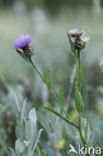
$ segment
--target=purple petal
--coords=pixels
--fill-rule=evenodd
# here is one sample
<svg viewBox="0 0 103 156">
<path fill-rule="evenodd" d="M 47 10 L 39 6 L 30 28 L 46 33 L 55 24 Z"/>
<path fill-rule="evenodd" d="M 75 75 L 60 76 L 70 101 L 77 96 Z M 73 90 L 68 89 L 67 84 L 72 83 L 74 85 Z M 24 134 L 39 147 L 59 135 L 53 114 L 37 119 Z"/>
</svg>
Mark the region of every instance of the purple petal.
<svg viewBox="0 0 103 156">
<path fill-rule="evenodd" d="M 24 47 L 29 45 L 31 43 L 32 39 L 32 37 L 28 34 L 24 35 L 23 35 L 16 40 L 14 44 L 14 47 L 16 50 Z"/>
</svg>

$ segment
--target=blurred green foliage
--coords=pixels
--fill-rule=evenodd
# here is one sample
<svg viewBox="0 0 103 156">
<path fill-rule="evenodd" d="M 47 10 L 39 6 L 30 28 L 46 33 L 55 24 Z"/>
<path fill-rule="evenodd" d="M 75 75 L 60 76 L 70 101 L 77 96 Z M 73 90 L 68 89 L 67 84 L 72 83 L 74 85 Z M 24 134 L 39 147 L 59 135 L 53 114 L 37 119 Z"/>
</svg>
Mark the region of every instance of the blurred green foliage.
<svg viewBox="0 0 103 156">
<path fill-rule="evenodd" d="M 93 0 L 83 0 L 85 1 L 81 0 L 77 0 L 79 1 L 73 0 L 55 0 L 57 1 L 49 0 L 1 0 L 0 3 L 2 7 L 9 7 L 15 3 L 21 2 L 24 3 L 28 10 L 33 9 L 36 5 L 36 7 L 39 6 L 43 6 L 49 10 L 47 11 L 51 11 L 52 13 L 57 11 L 66 6 L 76 8 L 74 7 L 80 6 L 91 7 L 93 3 Z M 101 3 L 102 5 L 102 2 Z"/>
<path fill-rule="evenodd" d="M 42 1 L 37 2 L 35 1 L 25 1 L 27 7 L 21 3 L 16 3 L 12 5 L 12 8 L 7 9 L 3 8 L 0 12 L 0 88 L 0 102 L 1 106 L 0 117 L 0 151 L 2 156 L 6 154 L 15 156 L 14 155 L 19 152 L 22 156 L 24 151 L 24 155 L 31 152 L 31 143 L 29 139 L 27 140 L 29 133 L 24 132 L 26 124 L 29 124 L 29 113 L 35 106 L 37 121 L 37 133 L 39 136 L 39 130 L 43 128 L 39 141 L 36 145 L 35 156 L 39 151 L 40 147 L 42 156 L 48 155 L 54 156 L 55 152 L 63 155 L 67 155 L 69 149 L 69 145 L 72 141 L 75 146 L 80 142 L 79 134 L 71 127 L 66 124 L 55 116 L 41 109 L 44 105 L 54 109 L 60 112 L 59 108 L 56 107 L 56 103 L 41 80 L 29 64 L 23 61 L 13 48 L 13 44 L 16 38 L 23 33 L 29 33 L 32 35 L 33 41 L 31 45 L 34 50 L 33 60 L 44 75 L 47 68 L 50 70 L 52 77 L 52 85 L 58 97 L 59 95 L 59 87 L 62 83 L 64 90 L 63 101 L 67 101 L 66 106 L 72 119 L 77 122 L 78 114 L 75 110 L 74 101 L 73 96 L 74 96 L 73 92 L 69 90 L 71 86 L 71 76 L 73 72 L 73 68 L 75 61 L 72 55 L 68 39 L 66 32 L 71 29 L 76 28 L 82 29 L 86 31 L 88 36 L 90 36 L 90 42 L 87 46 L 85 51 L 82 54 L 82 61 L 84 72 L 84 86 L 82 91 L 84 100 L 84 115 L 90 123 L 91 134 L 92 136 L 90 140 L 92 145 L 93 143 L 103 146 L 103 124 L 102 120 L 103 116 L 103 67 L 98 65 L 100 57 L 103 57 L 103 33 L 102 29 L 103 23 L 102 16 L 103 18 L 103 10 L 99 14 L 91 4 L 91 8 L 80 6 L 78 1 L 78 6 L 73 10 L 72 8 L 73 3 L 77 6 L 75 1 L 62 1 L 46 1 L 42 2 Z M 44 9 L 43 10 L 44 3 L 51 8 L 58 8 L 58 3 L 62 8 L 62 3 L 67 4 L 72 3 L 69 7 L 63 7 L 61 11 L 53 16 Z M 6 4 L 10 6 L 13 1 L 0 1 L 2 3 L 2 7 Z M 88 7 L 89 1 L 81 1 Z M 33 7 L 32 3 L 37 3 L 38 9 Z M 31 12 L 28 13 L 27 8 L 30 7 Z M 24 108 L 26 102 L 26 110 L 24 114 L 25 106 Z M 42 9 L 40 7 L 43 3 Z"/>
</svg>

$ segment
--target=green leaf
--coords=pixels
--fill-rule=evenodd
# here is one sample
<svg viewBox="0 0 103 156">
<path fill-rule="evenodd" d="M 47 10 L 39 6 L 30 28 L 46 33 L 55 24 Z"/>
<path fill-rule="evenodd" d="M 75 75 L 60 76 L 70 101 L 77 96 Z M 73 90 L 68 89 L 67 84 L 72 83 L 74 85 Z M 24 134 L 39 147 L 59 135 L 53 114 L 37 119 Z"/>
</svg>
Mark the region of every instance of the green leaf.
<svg viewBox="0 0 103 156">
<path fill-rule="evenodd" d="M 30 110 L 29 114 L 29 118 L 33 123 L 35 127 L 36 125 L 36 113 L 35 108 L 34 108 Z"/>
<path fill-rule="evenodd" d="M 16 154 L 14 150 L 14 148 L 13 150 L 10 146 L 10 152 L 11 156 L 16 156 Z"/>
<path fill-rule="evenodd" d="M 45 151 L 45 154 L 44 155 L 42 154 L 44 156 L 48 155 L 47 154 L 47 152 L 49 156 L 54 156 L 54 153 L 51 147 L 47 141 L 43 139 L 41 139 L 40 142 L 40 146 L 43 148 L 42 153 L 44 153 L 43 150 Z"/>
<path fill-rule="evenodd" d="M 85 117 L 84 119 L 82 116 L 81 120 L 81 124 L 83 129 L 85 129 L 87 125 L 87 121 Z"/>
<path fill-rule="evenodd" d="M 48 89 L 50 89 L 52 84 L 50 71 L 47 69 L 45 73 L 45 79 Z"/>
<path fill-rule="evenodd" d="M 64 104 L 64 89 L 62 85 L 60 88 L 59 94 L 61 107 L 63 108 Z"/>
<path fill-rule="evenodd" d="M 79 127 L 70 120 L 66 118 L 56 111 L 50 108 L 46 107 L 43 108 L 51 112 L 57 116 L 62 119 L 69 124 L 77 128 Z"/>
<path fill-rule="evenodd" d="M 16 136 L 17 138 L 21 138 L 21 140 L 24 140 L 25 136 L 25 125 L 20 123 L 19 122 L 18 120 L 16 127 Z"/>
<path fill-rule="evenodd" d="M 76 81 L 75 86 L 75 99 L 77 111 L 80 113 L 83 111 L 83 107 L 84 103 L 83 105 L 83 100 L 81 95 L 79 91 L 79 89 Z"/>
<path fill-rule="evenodd" d="M 25 121 L 25 132 L 26 140 L 30 141 L 32 144 L 37 133 L 37 128 L 34 124 L 32 120 L 29 119 Z"/>
<path fill-rule="evenodd" d="M 75 48 L 73 44 L 71 43 L 73 42 L 70 42 L 71 46 L 71 49 L 74 56 L 76 56 L 76 52 L 77 53 Z"/>
<path fill-rule="evenodd" d="M 77 54 L 76 48 L 74 46 L 69 35 L 68 34 L 69 39 L 72 52 L 73 56 L 76 56 Z"/>
<path fill-rule="evenodd" d="M 91 132 L 90 128 L 89 123 L 87 123 L 86 130 L 86 142 L 89 143 L 90 142 Z"/>
<path fill-rule="evenodd" d="M 34 140 L 33 144 L 32 148 L 33 146 L 33 152 L 34 152 L 36 147 L 39 142 L 40 137 L 43 130 L 42 128 L 41 128 L 38 133 L 36 139 L 37 140 Z"/>
<path fill-rule="evenodd" d="M 86 47 L 86 43 L 84 42 L 83 46 L 80 48 L 83 49 Z"/>
<path fill-rule="evenodd" d="M 19 138 L 16 140 L 15 147 L 16 152 L 19 156 L 24 150 L 24 146 L 20 139 Z"/>
<path fill-rule="evenodd" d="M 37 112 L 37 115 L 40 122 L 43 127 L 47 133 L 48 135 L 52 133 L 52 130 L 50 126 L 49 125 L 49 118 L 46 116 L 44 116 L 44 113 L 40 111 L 41 112 Z"/>
<path fill-rule="evenodd" d="M 83 70 L 81 64 L 80 65 L 80 72 L 79 69 L 79 61 L 77 59 L 77 64 L 76 75 L 77 81 L 80 82 L 80 89 L 82 86 L 84 77 L 83 79 Z"/>
<path fill-rule="evenodd" d="M 89 124 L 87 120 L 87 119 L 82 117 L 81 120 L 81 128 L 83 129 L 85 136 L 84 134 L 85 139 L 88 144 L 90 143 L 91 132 Z"/>
<path fill-rule="evenodd" d="M 25 115 L 27 102 L 25 99 L 23 102 L 23 104 L 21 112 L 21 124 L 25 118 Z"/>
<path fill-rule="evenodd" d="M 36 123 L 36 113 L 35 108 L 34 108 L 30 110 L 29 114 L 28 118 L 29 117 L 26 121 L 25 119 L 25 131 L 26 139 L 29 141 L 33 143 L 37 130 Z"/>
</svg>

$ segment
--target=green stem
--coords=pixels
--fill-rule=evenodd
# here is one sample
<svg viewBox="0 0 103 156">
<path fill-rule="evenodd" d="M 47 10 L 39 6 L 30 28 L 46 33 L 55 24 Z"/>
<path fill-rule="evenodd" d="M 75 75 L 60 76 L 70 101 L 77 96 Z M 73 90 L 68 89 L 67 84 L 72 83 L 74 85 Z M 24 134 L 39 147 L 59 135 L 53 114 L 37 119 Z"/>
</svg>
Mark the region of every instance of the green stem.
<svg viewBox="0 0 103 156">
<path fill-rule="evenodd" d="M 64 117 L 60 114 L 54 110 L 50 108 L 46 107 L 43 108 L 53 113 L 57 116 L 62 119 L 66 122 L 70 124 L 76 128 L 79 129 L 79 126 L 75 124 L 75 123 L 70 120 L 68 120 L 68 119 Z"/>
<path fill-rule="evenodd" d="M 80 51 L 78 51 L 78 62 L 79 74 L 79 83 L 78 81 L 79 87 L 79 91 L 80 89 L 80 85 L 81 87 L 80 82 Z"/>
<path fill-rule="evenodd" d="M 37 147 L 38 156 L 41 156 L 40 148 L 38 144 Z"/>
<path fill-rule="evenodd" d="M 44 78 L 37 68 L 33 62 L 31 58 L 29 58 L 29 60 L 32 65 L 38 74 L 41 78 L 46 85 L 46 82 Z"/>
<path fill-rule="evenodd" d="M 41 78 L 46 85 L 47 85 L 45 79 L 44 78 L 37 68 L 33 62 L 31 58 L 29 58 L 29 60 L 31 64 Z M 49 89 L 51 93 L 58 103 L 60 104 L 60 102 L 56 95 L 55 94 L 52 88 Z M 71 121 L 69 123 L 73 126 L 77 128 L 79 127 Z M 68 113 L 63 109 L 65 108 L 62 108 L 67 117 L 68 118 L 70 119 Z M 68 119 L 66 120 L 70 121 Z"/>
<path fill-rule="evenodd" d="M 39 72 L 37 68 L 33 62 L 31 58 L 29 58 L 30 62 L 34 68 L 41 78 L 46 85 L 46 82 L 44 78 L 40 72 Z M 60 103 L 59 99 L 57 97 L 54 92 L 52 88 L 49 89 L 53 96 L 56 100 L 59 104 Z M 65 111 L 66 115 L 68 114 L 66 113 Z"/>
<path fill-rule="evenodd" d="M 60 104 L 60 101 L 55 94 L 52 88 L 50 88 L 50 92 L 51 92 L 53 96 L 59 104 Z M 70 119 L 69 115 L 68 114 L 65 110 L 66 109 L 62 108 L 68 119 L 69 118 Z M 61 106 L 62 105 L 60 105 L 60 106 Z"/>
<path fill-rule="evenodd" d="M 82 129 L 81 124 L 81 112 L 79 115 L 79 132 L 81 139 L 82 142 L 85 147 L 86 143 L 86 142 L 83 137 L 82 134 L 81 127 Z M 81 91 L 81 86 L 80 82 L 81 84 L 80 79 L 80 51 L 76 52 L 78 53 L 78 57 L 77 60 L 78 58 L 77 62 L 78 60 L 77 64 L 79 69 L 79 77 L 78 80 L 79 78 L 78 83 L 80 93 Z"/>
<path fill-rule="evenodd" d="M 81 139 L 82 142 L 85 147 L 86 143 L 82 135 L 81 128 L 81 115 L 79 115 L 79 131 Z"/>
</svg>

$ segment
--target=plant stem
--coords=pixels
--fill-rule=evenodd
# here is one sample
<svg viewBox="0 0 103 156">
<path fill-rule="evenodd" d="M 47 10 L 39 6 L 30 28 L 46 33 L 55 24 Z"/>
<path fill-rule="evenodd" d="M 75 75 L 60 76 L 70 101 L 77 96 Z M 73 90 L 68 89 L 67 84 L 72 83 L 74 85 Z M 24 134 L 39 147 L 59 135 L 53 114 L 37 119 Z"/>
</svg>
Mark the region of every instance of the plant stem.
<svg viewBox="0 0 103 156">
<path fill-rule="evenodd" d="M 79 70 L 79 77 L 78 84 L 80 93 L 81 91 L 81 86 L 80 82 L 81 84 L 80 79 L 80 51 L 76 52 L 78 53 L 78 59 L 77 57 L 78 61 L 77 63 Z M 81 112 L 79 115 L 79 132 L 81 139 L 82 142 L 85 147 L 86 143 L 82 135 L 81 128 L 82 128 L 81 125 Z"/>
<path fill-rule="evenodd" d="M 37 148 L 38 156 L 41 156 L 40 148 L 38 144 Z"/>
<path fill-rule="evenodd" d="M 33 67 L 41 78 L 46 85 L 46 82 L 44 78 L 37 68 L 33 62 L 31 58 L 29 58 L 29 60 Z"/>
<path fill-rule="evenodd" d="M 81 115 L 79 115 L 79 131 L 82 142 L 85 147 L 86 143 L 84 139 L 83 138 L 81 130 Z"/>
<path fill-rule="evenodd" d="M 29 58 L 29 60 L 31 64 L 41 78 L 46 85 L 47 85 L 45 79 L 44 78 L 37 68 L 33 62 L 31 58 Z M 78 129 L 79 128 L 78 125 L 77 125 L 70 119 L 68 113 L 63 109 L 65 108 L 62 108 L 68 119 L 69 117 L 70 120 L 67 119 L 69 124 L 70 124 Z M 49 89 L 51 93 L 58 103 L 60 104 L 60 102 L 56 95 L 55 94 L 52 88 Z M 62 118 L 63 119 L 64 121 L 64 118 Z M 65 120 L 65 121 L 66 121 L 67 120 Z"/>
<path fill-rule="evenodd" d="M 79 129 L 79 126 L 75 124 L 75 123 L 70 120 L 68 120 L 68 119 L 64 117 L 60 114 L 54 110 L 50 108 L 46 107 L 44 107 L 45 109 L 53 113 L 57 116 L 62 119 L 66 122 L 70 124 L 76 128 Z"/>
<path fill-rule="evenodd" d="M 82 129 L 81 124 L 81 112 L 79 115 L 79 130 L 78 128 L 80 136 L 82 142 L 85 148 L 86 142 L 83 137 L 82 134 L 81 127 Z M 78 51 L 78 61 L 79 75 L 79 82 L 78 80 L 79 90 L 81 94 L 81 86 L 80 82 L 81 84 L 80 77 L 80 51 Z M 86 154 L 86 156 L 89 156 L 89 154 Z"/>
<path fill-rule="evenodd" d="M 80 85 L 81 81 L 80 83 L 80 51 L 78 51 L 78 62 L 79 74 L 79 83 L 78 81 L 79 87 L 79 91 L 80 89 L 81 83 Z"/>
<path fill-rule="evenodd" d="M 46 85 L 47 85 L 45 79 L 44 78 L 37 68 L 33 62 L 31 58 L 29 58 L 30 62 L 34 68 L 41 78 Z M 56 100 L 59 104 L 60 103 L 59 99 L 57 97 L 54 92 L 52 88 L 49 89 L 53 96 Z M 66 115 L 68 114 L 66 113 L 65 111 Z"/>
</svg>

